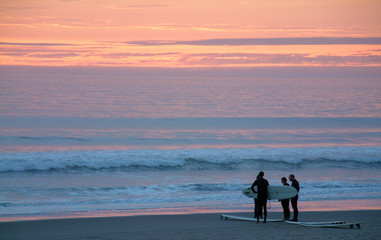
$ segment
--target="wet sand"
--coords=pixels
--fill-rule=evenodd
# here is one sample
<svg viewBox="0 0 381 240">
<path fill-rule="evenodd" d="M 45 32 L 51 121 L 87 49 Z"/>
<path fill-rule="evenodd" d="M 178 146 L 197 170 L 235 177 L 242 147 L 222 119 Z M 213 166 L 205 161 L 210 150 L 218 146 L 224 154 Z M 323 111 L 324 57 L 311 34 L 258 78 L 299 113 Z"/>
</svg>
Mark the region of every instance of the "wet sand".
<svg viewBox="0 0 381 240">
<path fill-rule="evenodd" d="M 253 239 L 257 238 L 266 239 L 346 239 L 381 239 L 381 210 L 364 210 L 360 211 L 340 211 L 318 212 L 301 212 L 299 221 L 329 221 L 342 220 L 350 222 L 357 221 L 362 222 L 361 229 L 353 228 L 314 228 L 295 225 L 283 222 L 265 223 L 220 220 L 220 214 L 211 213 L 207 214 L 163 215 L 95 218 L 82 218 L 9 222 L 0 222 L 0 239 L 92 239 Z M 269 218 L 282 218 L 282 212 L 269 212 Z M 251 213 L 230 213 L 228 214 L 250 217 Z"/>
</svg>

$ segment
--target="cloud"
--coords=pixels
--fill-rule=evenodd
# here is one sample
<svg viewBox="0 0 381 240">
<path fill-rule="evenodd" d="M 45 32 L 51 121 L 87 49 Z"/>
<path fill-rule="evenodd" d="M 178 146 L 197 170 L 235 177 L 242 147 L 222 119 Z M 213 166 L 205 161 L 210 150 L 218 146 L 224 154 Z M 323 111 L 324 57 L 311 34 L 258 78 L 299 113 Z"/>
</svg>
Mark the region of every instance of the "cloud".
<svg viewBox="0 0 381 240">
<path fill-rule="evenodd" d="M 121 7 L 123 8 L 156 8 L 167 7 L 167 5 L 159 4 L 128 4 L 130 5 L 125 5 Z"/>
<path fill-rule="evenodd" d="M 318 37 L 312 38 L 245 38 L 223 39 L 211 39 L 188 41 L 129 41 L 124 43 L 131 45 L 149 46 L 172 45 L 189 45 L 212 46 L 218 46 L 222 45 L 231 46 L 237 46 L 260 45 L 360 45 L 364 44 L 375 45 L 381 45 L 381 38 L 358 38 L 344 37 L 340 38 Z"/>
<path fill-rule="evenodd" d="M 130 4 L 118 5 L 111 6 L 108 3 L 105 7 L 113 10 L 125 10 L 132 9 L 132 10 L 152 8 L 161 8 L 168 7 L 168 5 L 160 4 L 151 4 L 138 3 L 134 4 Z"/>
<path fill-rule="evenodd" d="M 80 56 L 84 54 L 88 54 L 88 51 L 84 50 L 72 50 L 68 49 L 68 50 L 61 49 L 47 48 L 44 44 L 42 45 L 23 45 L 19 47 L 14 46 L 10 48 L 4 47 L 0 47 L 0 56 L 21 57 L 26 57 L 29 59 L 37 58 L 39 59 L 48 58 L 50 59 L 55 58 L 60 58 L 61 59 L 71 57 L 76 57 Z"/>
<path fill-rule="evenodd" d="M 381 65 L 381 55 L 363 54 L 354 54 L 345 56 L 329 55 L 320 55 L 316 56 L 306 53 L 288 53 L 284 54 L 248 53 L 190 53 L 190 54 L 175 52 L 165 52 L 163 53 L 114 53 L 100 54 L 99 56 L 105 59 L 125 59 L 139 57 L 133 61 L 136 63 L 154 65 L 163 62 L 186 66 L 224 66 L 222 65 L 237 66 L 274 65 L 333 65 L 355 65 L 359 66 L 364 65 Z M 169 56 L 170 58 L 164 59 Z"/>
<path fill-rule="evenodd" d="M 156 23 L 158 24 L 153 24 L 130 26 L 134 28 L 162 31 L 191 31 L 214 32 L 239 33 L 247 33 L 251 32 L 256 34 L 260 33 L 264 34 L 269 33 L 281 33 L 285 36 L 289 36 L 291 37 L 303 34 L 303 35 L 308 36 L 318 36 L 325 37 L 333 35 L 340 36 L 345 36 L 345 34 L 352 34 L 350 36 L 354 34 L 364 34 L 367 32 L 358 28 L 339 28 L 335 27 L 325 28 L 308 27 L 298 26 L 275 27 L 252 25 L 243 25 L 220 23 L 222 24 L 205 24 L 199 25 L 189 24 L 167 23 Z"/>
<path fill-rule="evenodd" d="M 117 29 L 126 28 L 126 25 L 117 25 L 113 24 L 113 20 L 105 18 L 93 18 L 89 19 L 85 18 L 61 17 L 45 15 L 41 16 L 31 17 L 18 16 L 4 17 L 2 23 L 1 21 L 0 26 L 11 27 L 39 28 L 48 27 L 70 29 L 102 29 L 100 30 L 109 29 Z"/>
<path fill-rule="evenodd" d="M 258 65 L 265 64 L 280 65 L 278 64 L 287 65 L 328 65 L 336 66 L 343 65 L 381 65 L 381 55 L 360 55 L 338 56 L 321 55 L 317 56 L 312 56 L 308 54 L 261 54 L 231 53 L 223 54 L 215 53 L 213 54 L 189 54 L 183 55 L 179 62 L 184 65 L 207 65 L 211 66 L 232 65 Z"/>
<path fill-rule="evenodd" d="M 23 52 L 8 52 L 2 53 L 4 52 L 0 51 L 0 55 L 5 56 L 15 56 L 19 57 L 26 56 L 27 54 Z"/>
<path fill-rule="evenodd" d="M 146 25 L 132 26 L 135 28 L 154 30 L 176 31 L 188 31 L 195 30 L 199 31 L 216 32 L 247 32 L 253 29 L 247 26 L 230 25 L 226 24 L 210 25 L 211 24 L 197 26 L 190 24 L 184 24 L 162 23 L 160 24 Z"/>
<path fill-rule="evenodd" d="M 42 7 L 37 5 L 32 5 L 34 6 L 21 6 L 23 7 L 15 6 L 0 6 L 0 10 L 18 10 L 16 11 L 23 10 L 27 11 L 34 10 L 45 10 L 50 9 L 46 7 Z"/>
<path fill-rule="evenodd" d="M 83 46 L 79 45 L 50 43 L 3 43 L 5 44 L 0 43 L 0 56 L 14 56 L 36 58 L 61 58 L 77 56 L 91 53 L 93 51 L 87 49 Z M 76 49 L 70 48 L 73 46 L 81 46 L 81 49 Z"/>
<path fill-rule="evenodd" d="M 181 53 L 175 52 L 165 52 L 163 53 L 113 53 L 103 54 L 100 56 L 107 58 L 117 58 L 134 57 L 149 57 L 160 56 L 177 55 Z"/>
<path fill-rule="evenodd" d="M 0 42 L 0 52 L 3 64 L 13 63 L 28 64 L 40 61 L 42 65 L 45 60 L 57 60 L 64 64 L 108 65 L 117 66 L 137 66 L 146 67 L 150 66 L 173 67 L 227 67 L 260 66 L 332 66 L 381 66 L 381 57 L 380 46 L 374 45 L 364 50 L 348 51 L 347 55 L 337 54 L 330 52 L 321 52 L 317 55 L 305 48 L 305 52 L 290 52 L 293 50 L 288 48 L 286 52 L 252 52 L 255 48 L 240 51 L 235 48 L 226 48 L 227 53 L 223 51 L 217 53 L 215 48 L 210 48 L 209 52 L 199 52 L 195 50 L 191 52 L 183 52 L 181 46 L 170 49 L 161 47 L 158 43 L 163 45 L 178 44 L 186 42 L 194 44 L 207 44 L 211 46 L 221 44 L 264 44 L 265 39 L 212 39 L 199 41 L 144 41 L 147 46 L 155 45 L 148 49 L 137 48 L 135 44 L 130 46 L 122 45 L 118 42 L 94 42 L 90 44 L 84 43 L 74 43 L 24 42 Z M 299 38 L 295 39 L 285 38 L 275 38 L 265 44 L 311 44 L 317 41 L 334 44 L 344 43 L 359 44 L 371 43 L 376 44 L 381 38 Z"/>
<path fill-rule="evenodd" d="M 37 58 L 59 58 L 76 57 L 81 55 L 74 53 L 53 53 L 51 54 L 32 54 L 28 55 L 28 57 Z"/>
<path fill-rule="evenodd" d="M 0 42 L 0 45 L 15 46 L 75 46 L 74 44 L 58 43 L 23 43 L 7 42 Z"/>
</svg>

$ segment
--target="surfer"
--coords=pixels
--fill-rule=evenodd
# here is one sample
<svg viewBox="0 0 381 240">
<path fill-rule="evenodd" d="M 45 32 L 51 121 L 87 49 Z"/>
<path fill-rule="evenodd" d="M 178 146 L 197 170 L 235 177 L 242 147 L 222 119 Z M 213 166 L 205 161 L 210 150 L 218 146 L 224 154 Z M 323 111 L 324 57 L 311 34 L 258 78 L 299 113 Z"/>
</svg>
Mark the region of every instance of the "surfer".
<svg viewBox="0 0 381 240">
<path fill-rule="evenodd" d="M 281 202 L 281 203 L 283 210 L 284 216 L 284 220 L 289 220 L 290 216 L 290 214 L 289 203 L 290 199 L 284 199 L 280 200 Z M 287 182 L 287 178 L 282 176 L 281 181 L 284 186 L 290 186 Z"/>
<path fill-rule="evenodd" d="M 262 212 L 262 208 L 259 207 L 258 199 L 256 198 L 254 198 L 254 218 L 257 218 L 258 215 L 262 220 L 263 217 Z M 259 174 L 256 178 L 257 181 L 259 177 Z"/>
<path fill-rule="evenodd" d="M 267 187 L 269 183 L 264 177 L 264 173 L 262 170 L 258 175 L 257 179 L 254 182 L 251 187 L 251 190 L 255 193 L 257 193 L 257 205 L 256 211 L 257 223 L 259 223 L 260 212 L 261 212 L 263 208 L 264 217 L 264 221 L 262 222 L 266 223 L 267 215 L 267 206 L 268 192 Z M 257 185 L 258 192 L 253 188 Z"/>
<path fill-rule="evenodd" d="M 298 197 L 298 193 L 295 197 L 291 198 L 291 204 L 293 209 L 294 215 L 293 219 L 290 221 L 294 221 L 297 222 L 298 220 L 298 209 L 297 205 Z M 295 178 L 294 174 L 292 174 L 289 177 L 290 182 L 291 180 L 291 186 L 294 187 L 299 193 L 299 189 L 300 189 L 298 181 Z"/>
</svg>

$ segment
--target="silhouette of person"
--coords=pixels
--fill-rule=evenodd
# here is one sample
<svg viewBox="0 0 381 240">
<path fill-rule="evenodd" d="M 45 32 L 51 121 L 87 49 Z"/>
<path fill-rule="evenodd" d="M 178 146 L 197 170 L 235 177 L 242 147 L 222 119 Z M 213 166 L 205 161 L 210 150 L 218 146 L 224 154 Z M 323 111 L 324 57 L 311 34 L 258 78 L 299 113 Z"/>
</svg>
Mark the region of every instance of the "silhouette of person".
<svg viewBox="0 0 381 240">
<path fill-rule="evenodd" d="M 262 222 L 266 223 L 267 217 L 267 206 L 268 192 L 267 188 L 269 184 L 269 183 L 264 177 L 264 173 L 262 170 L 258 175 L 257 179 L 254 182 L 251 187 L 252 191 L 255 193 L 257 193 L 257 202 L 258 206 L 257 211 L 257 223 L 259 223 L 259 216 L 260 214 L 259 209 L 263 209 L 264 217 L 264 221 Z M 258 191 L 255 191 L 254 187 L 257 186 Z"/>
<path fill-rule="evenodd" d="M 298 220 L 298 209 L 297 205 L 298 197 L 298 193 L 295 197 L 291 198 L 291 203 L 293 210 L 294 216 L 292 220 L 290 221 L 294 221 L 297 222 Z M 291 174 L 289 177 L 290 182 L 291 180 L 291 186 L 295 188 L 299 194 L 300 186 L 299 188 L 299 183 L 295 178 L 294 174 Z"/>
<path fill-rule="evenodd" d="M 290 212 L 289 205 L 290 199 L 284 199 L 280 200 L 281 202 L 281 203 L 283 210 L 284 216 L 284 220 L 289 220 L 290 216 Z M 290 186 L 287 182 L 287 178 L 282 176 L 281 181 L 284 186 Z"/>
<path fill-rule="evenodd" d="M 254 198 L 254 218 L 257 218 L 258 215 L 262 220 L 263 217 L 262 212 L 262 208 L 259 208 L 259 206 L 258 199 L 256 198 Z M 259 177 L 259 174 L 256 178 L 257 181 Z"/>
</svg>

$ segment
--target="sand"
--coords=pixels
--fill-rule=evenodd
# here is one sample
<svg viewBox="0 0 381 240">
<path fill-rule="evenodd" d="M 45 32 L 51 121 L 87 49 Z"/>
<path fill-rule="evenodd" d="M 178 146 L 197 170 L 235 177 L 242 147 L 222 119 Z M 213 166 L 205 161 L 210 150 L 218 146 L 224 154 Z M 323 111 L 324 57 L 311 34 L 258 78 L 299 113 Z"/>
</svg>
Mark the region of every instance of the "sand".
<svg viewBox="0 0 381 240">
<path fill-rule="evenodd" d="M 0 239 L 96 239 L 253 239 L 257 238 L 266 239 L 291 239 L 295 240 L 300 239 L 381 239 L 381 210 L 365 210 L 361 211 L 300 212 L 300 221 L 331 221 L 335 220 L 362 221 L 361 229 L 339 228 L 314 228 L 292 225 L 284 222 L 268 223 L 262 223 L 220 220 L 220 214 L 211 213 L 207 214 L 166 215 L 94 218 L 81 218 L 50 220 L 42 220 L 11 222 L 0 222 Z M 277 212 L 269 212 L 269 218 L 281 218 L 283 213 Z M 251 213 L 228 213 L 232 214 L 250 217 Z"/>
</svg>

